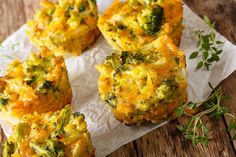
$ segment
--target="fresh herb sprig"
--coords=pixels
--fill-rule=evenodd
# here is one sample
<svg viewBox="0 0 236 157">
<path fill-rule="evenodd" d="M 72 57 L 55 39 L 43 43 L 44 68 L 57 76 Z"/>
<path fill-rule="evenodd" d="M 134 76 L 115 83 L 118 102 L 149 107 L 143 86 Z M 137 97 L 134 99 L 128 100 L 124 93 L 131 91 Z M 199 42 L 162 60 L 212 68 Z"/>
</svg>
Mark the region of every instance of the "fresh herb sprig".
<svg viewBox="0 0 236 157">
<path fill-rule="evenodd" d="M 222 52 L 221 46 L 223 45 L 223 42 L 219 40 L 216 39 L 215 27 L 215 23 L 213 21 L 213 24 L 207 16 L 204 16 L 204 20 L 208 25 L 210 28 L 210 32 L 209 34 L 205 32 L 202 30 L 198 30 L 194 32 L 195 34 L 198 38 L 198 51 L 193 52 L 190 56 L 189 59 L 201 58 L 196 67 L 197 71 L 199 69 L 209 70 L 212 63 L 217 62 L 220 60 L 220 55 Z"/>
<path fill-rule="evenodd" d="M 226 116 L 230 116 L 232 120 L 229 124 L 228 129 L 233 134 L 232 139 L 236 139 L 236 116 L 229 112 L 229 111 L 226 107 L 222 106 L 222 100 L 227 98 L 227 97 L 223 95 L 221 88 L 217 88 L 217 89 L 213 88 L 211 84 L 209 82 L 209 86 L 210 86 L 212 90 L 212 94 L 210 95 L 206 101 L 197 103 L 190 102 L 185 105 L 181 106 L 176 109 L 176 113 L 177 113 L 179 117 L 184 115 L 188 117 L 192 117 L 184 124 L 175 126 L 183 133 L 184 137 L 192 141 L 193 144 L 196 144 L 200 142 L 207 146 L 209 141 L 209 130 L 206 125 L 206 124 L 203 119 L 204 116 L 208 116 L 211 118 L 219 119 L 220 117 L 224 115 Z M 198 113 L 194 115 L 195 112 L 199 112 Z"/>
</svg>

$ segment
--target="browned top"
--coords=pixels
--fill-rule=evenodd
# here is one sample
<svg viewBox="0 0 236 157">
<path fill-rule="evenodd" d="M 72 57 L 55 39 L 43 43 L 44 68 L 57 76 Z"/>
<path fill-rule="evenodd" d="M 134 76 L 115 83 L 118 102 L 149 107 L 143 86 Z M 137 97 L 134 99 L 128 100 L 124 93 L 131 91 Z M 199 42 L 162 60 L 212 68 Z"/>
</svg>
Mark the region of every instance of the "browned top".
<svg viewBox="0 0 236 157">
<path fill-rule="evenodd" d="M 211 137 L 212 135 L 212 140 L 209 144 L 208 148 L 204 147 L 200 144 L 195 146 L 191 144 L 191 142 L 183 138 L 180 132 L 174 126 L 183 120 L 177 120 L 160 128 L 155 130 L 148 134 L 124 146 L 112 153 L 109 157 L 163 157 L 167 156 L 188 157 L 216 157 L 220 156 L 225 157 L 236 157 L 235 150 L 236 143 L 231 141 L 226 128 L 228 120 L 223 117 L 218 121 L 207 119 L 209 127 L 212 128 Z M 236 45 L 236 0 L 184 0 L 198 15 L 206 15 L 211 19 L 215 21 L 217 30 Z M 0 41 L 4 39 L 16 30 L 30 18 L 32 17 L 33 11 L 39 4 L 39 0 L 0 0 L 0 19 L 1 23 L 0 28 Z M 221 83 L 225 92 L 233 98 L 229 101 L 225 102 L 225 105 L 232 109 L 236 115 L 236 71 L 231 76 Z"/>
</svg>

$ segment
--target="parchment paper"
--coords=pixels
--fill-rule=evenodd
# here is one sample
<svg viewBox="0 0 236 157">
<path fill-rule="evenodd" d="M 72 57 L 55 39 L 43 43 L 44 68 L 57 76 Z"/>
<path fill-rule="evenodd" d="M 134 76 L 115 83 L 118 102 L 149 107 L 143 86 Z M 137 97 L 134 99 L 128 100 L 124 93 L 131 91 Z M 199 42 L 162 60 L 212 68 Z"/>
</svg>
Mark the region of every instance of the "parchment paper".
<svg viewBox="0 0 236 157">
<path fill-rule="evenodd" d="M 166 121 L 158 125 L 154 125 L 150 124 L 145 126 L 138 127 L 134 126 L 126 126 L 115 119 L 108 106 L 100 101 L 97 91 L 97 82 L 99 74 L 95 68 L 95 65 L 103 62 L 111 50 L 104 38 L 100 36 L 96 43 L 84 53 L 77 57 L 73 57 L 66 59 L 66 63 L 70 81 L 73 91 L 73 99 L 72 103 L 74 111 L 79 111 L 85 115 L 89 130 L 91 133 L 93 143 L 96 149 L 96 156 L 101 157 L 105 156 L 117 149 L 121 146 L 136 139 L 145 134 L 167 123 Z M 223 46 L 223 51 L 220 61 L 212 67 L 212 70 L 208 71 L 200 70 L 196 71 L 195 68 L 198 60 L 190 60 L 188 59 L 191 52 L 195 51 L 197 47 L 197 40 L 193 34 L 194 30 L 199 29 L 208 30 L 208 26 L 195 14 L 184 4 L 184 21 L 185 27 L 180 48 L 186 52 L 187 65 L 188 81 L 188 85 L 189 101 L 199 101 L 204 99 L 209 95 L 210 91 L 207 83 L 210 82 L 215 86 L 232 73 L 236 68 L 236 47 L 219 34 L 216 37 L 225 42 Z M 2 75 L 5 68 L 10 62 L 16 58 L 23 60 L 28 56 L 31 51 L 36 51 L 36 49 L 29 41 L 25 33 L 25 25 L 20 28 L 20 29 L 5 40 L 0 48 L 0 75 Z M 98 0 L 99 10 L 100 14 L 113 1 L 111 0 Z M 8 137 L 11 132 L 11 126 L 7 125 L 1 118 L 0 123 L 2 125 L 4 132 Z"/>
</svg>

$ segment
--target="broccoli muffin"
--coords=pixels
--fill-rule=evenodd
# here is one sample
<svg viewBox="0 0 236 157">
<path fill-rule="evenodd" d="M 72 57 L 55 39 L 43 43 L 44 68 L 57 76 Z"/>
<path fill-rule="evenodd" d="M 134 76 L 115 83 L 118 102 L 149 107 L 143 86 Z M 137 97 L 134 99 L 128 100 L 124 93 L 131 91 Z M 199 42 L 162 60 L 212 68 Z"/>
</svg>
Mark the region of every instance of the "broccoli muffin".
<svg viewBox="0 0 236 157">
<path fill-rule="evenodd" d="M 21 117 L 26 114 L 32 114 L 35 112 L 42 113 L 51 111 L 55 111 L 62 108 L 71 102 L 72 92 L 68 77 L 66 68 L 63 57 L 56 57 L 47 50 L 43 49 L 38 54 L 32 53 L 23 63 L 17 60 L 10 64 L 7 68 L 4 77 L 0 78 L 0 117 L 4 118 L 8 123 L 14 117 L 17 119 Z"/>
<path fill-rule="evenodd" d="M 72 113 L 71 106 L 67 106 L 60 111 L 47 113 L 42 115 L 36 113 L 33 115 L 26 115 L 18 125 L 14 126 L 14 133 L 7 140 L 4 145 L 3 157 L 27 157 L 25 156 L 34 157 L 93 157 L 95 149 L 93 148 L 89 132 L 88 133 L 87 127 L 84 116 L 78 112 Z"/>
<path fill-rule="evenodd" d="M 183 13 L 182 4 L 181 0 L 163 0 L 159 1 L 149 0 L 144 1 L 142 0 L 127 0 L 124 2 L 117 0 L 115 0 L 111 6 L 101 15 L 99 17 L 98 26 L 104 36 L 108 42 L 114 49 L 121 50 L 134 51 L 151 42 L 158 38 L 161 34 L 162 35 L 168 34 L 173 40 L 176 45 L 179 45 L 183 29 L 182 20 Z"/>
<path fill-rule="evenodd" d="M 28 22 L 28 26 L 27 33 L 32 42 L 33 42 L 39 47 L 46 47 L 58 55 L 66 55 L 68 54 L 79 55 L 94 42 L 99 35 L 99 30 L 97 27 L 98 12 L 96 2 L 96 0 L 60 0 L 56 3 L 52 2 L 48 0 L 43 0 L 41 4 L 42 8 L 39 12 L 37 12 L 33 20 Z"/>
<path fill-rule="evenodd" d="M 97 66 L 100 75 L 98 83 L 99 94 L 101 98 L 111 106 L 113 112 L 118 120 L 125 122 L 127 124 L 139 124 L 146 121 L 150 121 L 154 123 L 160 122 L 162 120 L 171 117 L 172 113 L 179 105 L 184 104 L 187 100 L 187 95 L 186 88 L 187 84 L 186 77 L 186 71 L 185 56 L 183 52 L 178 50 L 178 48 L 173 44 L 171 39 L 167 36 L 162 36 L 152 43 L 148 45 L 141 51 L 123 51 L 112 54 L 106 58 L 105 63 Z"/>
</svg>

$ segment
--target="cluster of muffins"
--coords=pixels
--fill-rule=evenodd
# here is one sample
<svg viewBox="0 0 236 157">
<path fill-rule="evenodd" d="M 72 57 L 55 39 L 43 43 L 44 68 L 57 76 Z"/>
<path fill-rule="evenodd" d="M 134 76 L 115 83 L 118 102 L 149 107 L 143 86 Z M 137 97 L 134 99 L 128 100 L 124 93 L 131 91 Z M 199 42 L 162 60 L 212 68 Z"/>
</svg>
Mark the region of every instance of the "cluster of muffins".
<svg viewBox="0 0 236 157">
<path fill-rule="evenodd" d="M 69 54 L 75 55 L 79 55 L 94 42 L 100 33 L 97 26 L 98 14 L 97 4 L 95 0 L 60 0 L 57 2 L 52 2 L 47 0 L 43 0 L 41 4 L 42 8 L 36 14 L 33 20 L 28 22 L 27 34 L 31 40 L 39 49 L 38 53 L 33 53 L 23 62 L 16 60 L 7 67 L 4 77 L 0 77 L 0 117 L 5 120 L 8 124 L 13 126 L 13 133 L 6 141 L 4 145 L 3 157 L 23 157 L 27 156 L 36 157 L 91 157 L 95 156 L 95 150 L 92 144 L 91 138 L 87 128 L 84 115 L 78 112 L 73 113 L 72 108 L 70 104 L 72 99 L 72 92 L 65 63 L 63 58 Z"/>
<path fill-rule="evenodd" d="M 34 42 L 36 46 L 41 47 L 46 47 L 57 55 L 63 55 L 68 54 L 79 55 L 94 42 L 99 35 L 99 30 L 97 26 L 98 10 L 96 0 L 59 0 L 57 3 L 46 0 L 41 2 L 42 9 L 35 14 L 34 20 L 28 22 L 28 26 L 27 33 L 32 42 Z"/>
<path fill-rule="evenodd" d="M 98 10 L 95 0 L 59 0 L 55 2 L 43 0 L 41 10 L 37 12 L 33 20 L 28 22 L 27 34 L 33 43 L 40 49 L 38 53 L 33 53 L 23 62 L 16 60 L 8 66 L 4 77 L 0 77 L 0 117 L 12 125 L 18 122 L 13 128 L 14 133 L 5 141 L 3 157 L 22 157 L 26 156 L 39 157 L 93 157 L 95 152 L 84 116 L 78 112 L 73 113 L 71 106 L 72 92 L 63 56 L 70 54 L 79 55 L 94 42 L 101 32 L 115 51 L 106 58 L 104 63 L 97 66 L 100 76 L 98 82 L 98 89 L 101 99 L 109 105 L 116 118 L 126 124 L 140 124 L 147 122 L 157 123 L 172 116 L 175 109 L 187 101 L 186 65 L 184 52 L 178 49 L 183 28 L 182 19 L 182 0 L 128 0 L 124 1 L 114 0 L 113 4 L 98 18 Z"/>
<path fill-rule="evenodd" d="M 98 84 L 100 98 L 112 107 L 112 111 L 117 119 L 127 124 L 139 124 L 150 121 L 154 123 L 157 123 L 172 116 L 174 111 L 179 105 L 184 104 L 187 100 L 187 94 L 186 89 L 187 85 L 186 76 L 186 65 L 184 52 L 179 50 L 177 46 L 179 45 L 183 28 L 182 21 L 182 4 L 181 0 L 166 0 L 162 1 L 150 0 L 129 0 L 123 1 L 115 0 L 111 6 L 99 17 L 98 26 L 110 45 L 114 48 L 114 53 L 107 57 L 104 63 L 96 67 L 100 73 Z"/>
</svg>

